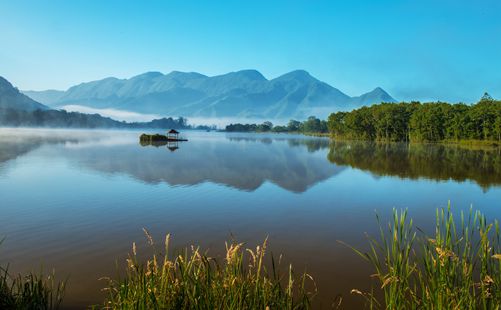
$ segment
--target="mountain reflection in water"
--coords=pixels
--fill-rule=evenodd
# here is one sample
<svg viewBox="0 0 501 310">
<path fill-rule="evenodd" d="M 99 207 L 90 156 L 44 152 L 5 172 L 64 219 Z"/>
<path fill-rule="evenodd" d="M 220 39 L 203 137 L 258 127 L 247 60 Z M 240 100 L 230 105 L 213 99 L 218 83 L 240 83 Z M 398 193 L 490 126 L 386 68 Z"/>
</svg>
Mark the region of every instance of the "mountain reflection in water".
<svg viewBox="0 0 501 310">
<path fill-rule="evenodd" d="M 313 149 L 328 148 L 329 142 L 325 139 L 321 142 L 305 142 L 298 139 L 246 138 L 226 138 L 222 135 L 220 139 L 190 139 L 190 142 L 178 143 L 176 152 L 165 152 L 170 146 L 153 148 L 149 147 L 131 147 L 126 145 L 109 148 L 96 148 L 80 149 L 70 155 L 88 168 L 108 173 L 125 173 L 147 183 L 157 183 L 164 182 L 170 185 L 194 185 L 205 182 L 222 184 L 242 190 L 252 191 L 258 188 L 267 181 L 293 192 L 302 192 L 311 186 L 340 172 L 343 168 L 327 164 L 325 157 L 304 155 L 311 153 Z"/>
<path fill-rule="evenodd" d="M 206 182 L 216 183 L 247 191 L 255 190 L 268 181 L 292 192 L 303 192 L 315 184 L 331 177 L 350 167 L 369 172 L 376 176 L 396 176 L 400 178 L 417 179 L 421 178 L 439 181 L 453 180 L 458 182 L 472 180 L 484 189 L 501 185 L 501 148 L 466 148 L 461 146 L 434 144 L 379 143 L 355 141 L 331 141 L 325 138 L 315 138 L 286 135 L 234 134 L 202 133 L 192 134 L 191 142 L 177 143 L 158 143 L 151 145 L 137 143 L 137 132 L 75 131 L 27 130 L 12 130 L 0 136 L 0 175 L 6 163 L 44 146 L 51 145 L 58 146 L 56 156 L 63 156 L 83 168 L 111 174 L 125 174 L 147 183 L 155 184 L 164 182 L 170 185 L 194 185 Z M 318 150 L 329 150 L 326 161 L 325 155 L 317 154 Z"/>
<path fill-rule="evenodd" d="M 315 184 L 327 179 L 343 170 L 344 168 L 329 164 L 325 159 L 325 155 L 317 156 L 316 151 L 329 148 L 329 140 L 324 138 L 309 138 L 289 136 L 266 136 L 256 135 L 246 136 L 218 134 L 198 134 L 185 143 L 155 143 L 154 147 L 136 142 L 136 133 L 126 132 L 122 133 L 127 139 L 115 144 L 116 136 L 101 135 L 99 131 L 93 135 L 72 137 L 70 132 L 66 138 L 60 136 L 38 135 L 5 141 L 0 140 L 3 146 L 0 155 L 4 162 L 46 145 L 62 144 L 55 155 L 62 156 L 84 168 L 111 174 L 126 174 L 144 182 L 154 184 L 163 182 L 172 185 L 194 185 L 206 182 L 221 184 L 247 191 L 255 190 L 268 181 L 292 192 L 303 192 Z"/>
</svg>

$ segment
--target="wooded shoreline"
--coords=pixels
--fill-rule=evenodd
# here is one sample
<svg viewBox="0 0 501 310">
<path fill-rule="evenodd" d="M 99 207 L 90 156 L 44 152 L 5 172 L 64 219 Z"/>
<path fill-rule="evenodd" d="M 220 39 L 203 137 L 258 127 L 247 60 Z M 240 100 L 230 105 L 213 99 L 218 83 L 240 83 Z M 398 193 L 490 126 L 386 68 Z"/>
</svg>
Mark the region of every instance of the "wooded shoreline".
<svg viewBox="0 0 501 310">
<path fill-rule="evenodd" d="M 327 121 L 311 116 L 305 121 L 290 120 L 286 126 L 275 126 L 270 122 L 265 122 L 261 124 L 231 124 L 225 127 L 227 132 L 256 132 L 297 133 L 317 136 L 329 136 L 336 140 L 353 140 L 399 142 L 438 142 L 448 144 L 497 146 L 501 144 L 501 102 L 485 96 L 475 105 L 457 104 L 452 104 L 441 102 L 422 103 L 418 102 L 383 103 L 357 109 L 350 112 L 337 112 L 330 115 Z"/>
</svg>

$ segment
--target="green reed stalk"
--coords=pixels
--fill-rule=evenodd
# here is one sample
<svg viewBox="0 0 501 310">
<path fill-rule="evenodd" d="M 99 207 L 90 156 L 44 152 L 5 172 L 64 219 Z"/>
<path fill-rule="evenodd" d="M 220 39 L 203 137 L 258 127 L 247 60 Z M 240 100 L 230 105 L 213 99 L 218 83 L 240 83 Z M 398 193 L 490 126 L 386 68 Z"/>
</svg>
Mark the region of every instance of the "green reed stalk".
<svg viewBox="0 0 501 310">
<path fill-rule="evenodd" d="M 42 310 L 57 309 L 60 307 L 63 298 L 66 282 L 56 282 L 53 273 L 45 277 L 42 272 L 38 274 L 31 273 L 25 276 L 19 275 L 15 277 L 10 276 L 7 268 L 0 267 L 0 309 L 38 309 Z"/>
<path fill-rule="evenodd" d="M 380 240 L 369 238 L 370 250 L 367 254 L 354 249 L 357 253 L 372 264 L 381 289 L 384 293 L 384 300 L 378 301 L 374 293 L 364 293 L 353 290 L 366 298 L 371 308 L 402 309 L 501 309 L 501 237 L 498 220 L 489 224 L 483 214 L 470 210 L 468 218 L 461 212 L 459 225 L 455 222 L 450 206 L 446 209 L 436 210 L 436 226 L 433 238 L 427 237 L 416 238 L 416 232 L 414 232 L 412 220 L 407 220 L 407 211 L 393 210 L 393 217 L 386 232 L 377 216 L 380 229 Z"/>
</svg>

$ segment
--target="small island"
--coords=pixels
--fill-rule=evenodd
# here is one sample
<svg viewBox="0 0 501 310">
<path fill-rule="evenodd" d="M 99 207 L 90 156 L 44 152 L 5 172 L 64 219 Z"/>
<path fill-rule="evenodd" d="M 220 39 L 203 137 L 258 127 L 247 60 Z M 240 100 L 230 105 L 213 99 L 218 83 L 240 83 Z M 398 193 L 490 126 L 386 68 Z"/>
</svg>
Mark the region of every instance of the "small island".
<svg viewBox="0 0 501 310">
<path fill-rule="evenodd" d="M 140 137 L 140 141 L 141 143 L 145 143 L 166 142 L 177 142 L 188 141 L 187 139 L 180 137 L 179 136 L 180 133 L 174 129 L 169 130 L 166 135 L 156 134 L 142 134 Z"/>
</svg>

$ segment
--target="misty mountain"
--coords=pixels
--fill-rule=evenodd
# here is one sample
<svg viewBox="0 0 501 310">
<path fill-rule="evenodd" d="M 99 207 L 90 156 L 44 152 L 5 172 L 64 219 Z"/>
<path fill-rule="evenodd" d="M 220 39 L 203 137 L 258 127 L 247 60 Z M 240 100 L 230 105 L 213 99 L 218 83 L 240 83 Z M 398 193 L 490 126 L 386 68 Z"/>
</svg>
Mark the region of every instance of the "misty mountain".
<svg viewBox="0 0 501 310">
<path fill-rule="evenodd" d="M 352 97 L 352 102 L 359 107 L 362 106 L 367 106 L 371 105 L 375 103 L 388 102 L 395 102 L 396 100 L 389 95 L 386 91 L 379 87 L 378 87 L 373 90 L 374 91 L 369 92 L 357 97 Z"/>
<path fill-rule="evenodd" d="M 57 91 L 28 91 L 24 93 L 54 108 L 69 105 L 80 105 L 99 109 L 108 108 L 144 113 L 171 115 L 181 115 L 189 117 L 250 117 L 274 119 L 285 118 L 304 118 L 311 115 L 325 117 L 333 111 L 346 110 L 381 102 L 396 102 L 393 98 L 380 87 L 370 92 L 357 97 L 350 97 L 339 90 L 315 78 L 303 70 L 296 70 L 270 80 L 266 79 L 261 73 L 255 70 L 242 70 L 212 77 L 193 72 L 182 72 L 174 71 L 168 74 L 157 72 L 149 72 L 135 76 L 129 79 L 108 78 L 76 85 L 63 92 Z"/>
<path fill-rule="evenodd" d="M 42 102 L 48 106 L 55 105 L 59 100 L 65 93 L 64 91 L 56 90 L 46 90 L 42 91 L 22 91 L 22 93 L 33 99 L 38 102 Z"/>
<path fill-rule="evenodd" d="M 149 122 L 137 122 L 129 123 L 117 121 L 97 114 L 87 114 L 62 110 L 51 109 L 44 105 L 37 102 L 25 95 L 20 93 L 13 85 L 4 78 L 0 76 L 0 126 L 21 127 L 21 126 L 36 127 L 82 128 L 156 128 L 160 129 L 173 128 L 188 128 L 185 119 L 179 118 L 180 119 L 165 118 L 153 120 Z"/>
<path fill-rule="evenodd" d="M 20 93 L 18 89 L 14 87 L 11 83 L 4 78 L 0 76 L 0 109 L 9 109 L 21 111 L 49 110 L 48 107 L 35 101 L 29 97 L 24 94 Z"/>
</svg>

